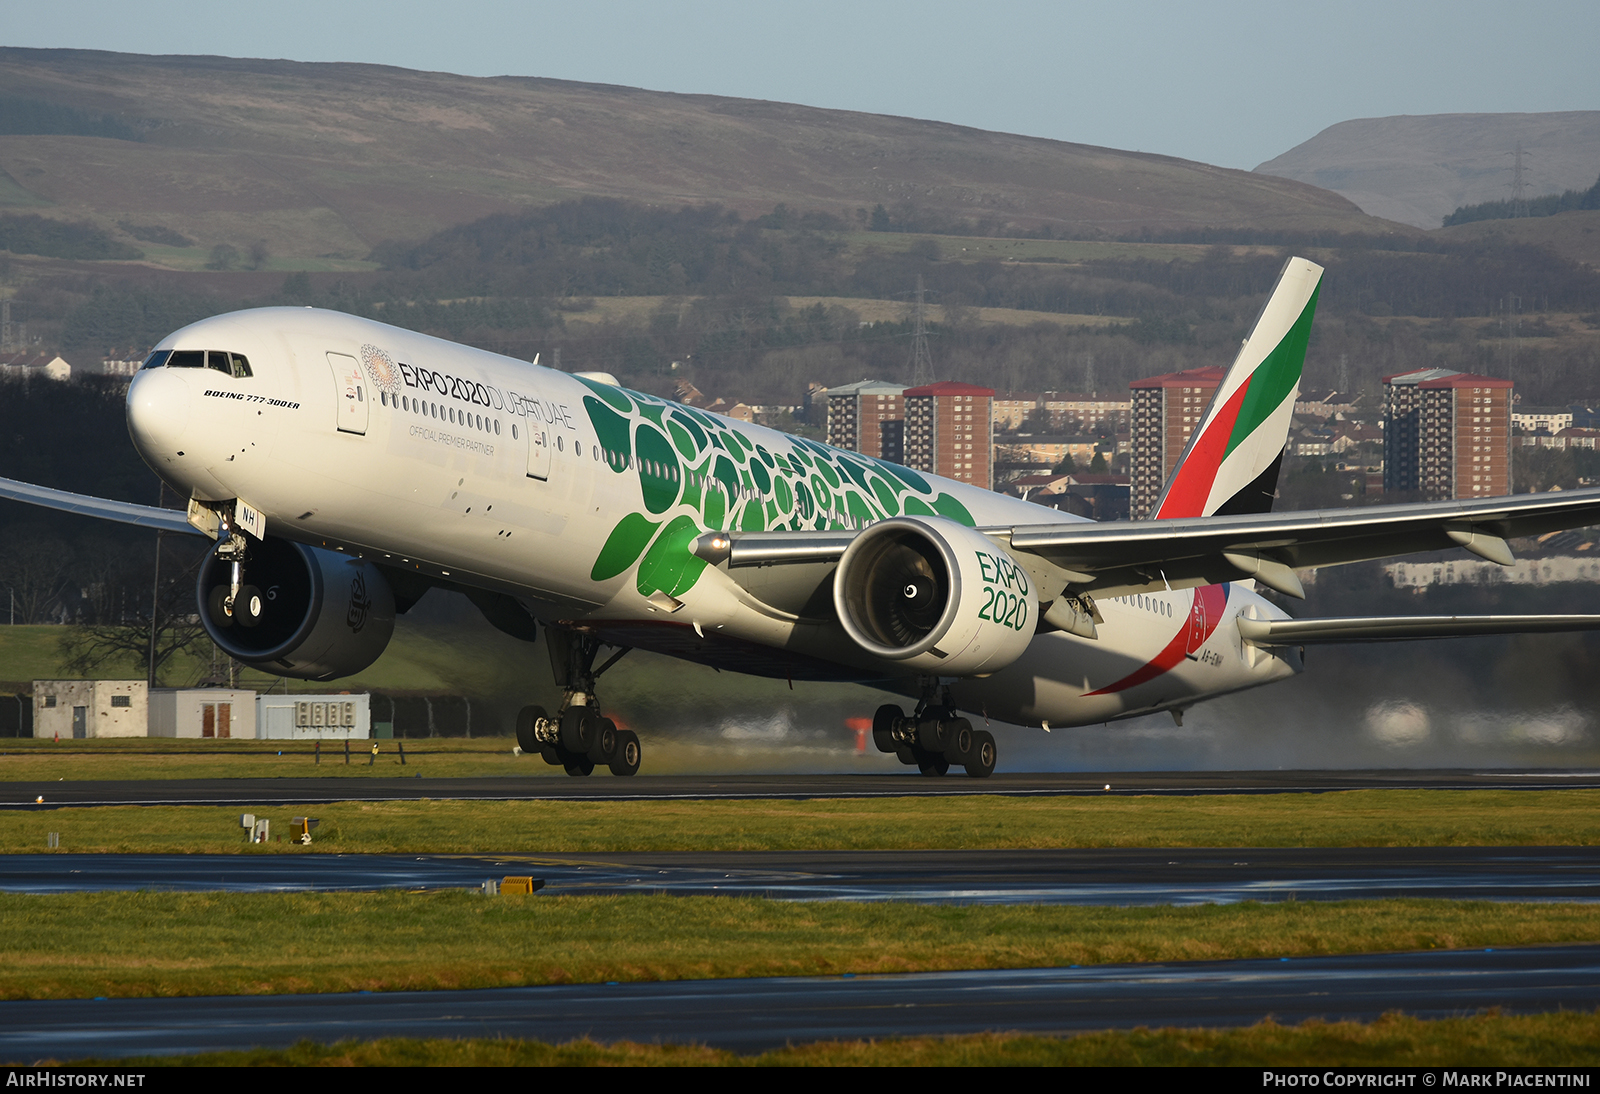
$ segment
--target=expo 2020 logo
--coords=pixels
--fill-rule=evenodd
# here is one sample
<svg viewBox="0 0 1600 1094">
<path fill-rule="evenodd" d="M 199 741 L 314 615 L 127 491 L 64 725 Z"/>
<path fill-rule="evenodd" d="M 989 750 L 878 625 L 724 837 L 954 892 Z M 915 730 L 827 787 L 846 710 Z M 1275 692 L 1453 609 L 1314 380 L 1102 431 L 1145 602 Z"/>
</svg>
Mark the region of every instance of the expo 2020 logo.
<svg viewBox="0 0 1600 1094">
<path fill-rule="evenodd" d="M 393 361 L 385 351 L 371 344 L 361 346 L 361 357 L 366 370 L 374 386 L 380 390 L 392 395 L 398 394 L 400 386 L 400 377 Z"/>
</svg>

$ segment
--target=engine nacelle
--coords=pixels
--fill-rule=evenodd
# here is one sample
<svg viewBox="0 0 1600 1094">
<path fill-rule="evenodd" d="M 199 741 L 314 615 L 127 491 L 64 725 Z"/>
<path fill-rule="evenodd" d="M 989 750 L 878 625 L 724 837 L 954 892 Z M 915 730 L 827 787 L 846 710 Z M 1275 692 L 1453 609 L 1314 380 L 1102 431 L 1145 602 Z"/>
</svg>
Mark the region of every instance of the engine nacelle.
<svg viewBox="0 0 1600 1094">
<path fill-rule="evenodd" d="M 975 530 L 940 517 L 900 517 L 873 524 L 857 535 L 840 560 L 834 580 L 834 604 L 840 622 L 850 637 L 868 652 L 920 672 L 943 676 L 964 676 L 995 672 L 1018 659 L 1036 634 L 1038 599 L 1029 577 L 1008 552 Z"/>
<path fill-rule="evenodd" d="M 225 653 L 243 663 L 281 676 L 321 680 L 354 674 L 371 665 L 385 649 L 393 633 L 395 614 L 394 593 L 377 568 L 362 559 L 269 537 L 263 541 L 251 541 L 243 568 L 244 583 L 260 596 L 259 617 L 246 626 L 247 612 L 235 612 L 232 618 L 218 608 L 213 590 L 229 590 L 232 564 L 211 552 L 201 567 L 196 588 L 200 617 L 209 636 Z"/>
</svg>

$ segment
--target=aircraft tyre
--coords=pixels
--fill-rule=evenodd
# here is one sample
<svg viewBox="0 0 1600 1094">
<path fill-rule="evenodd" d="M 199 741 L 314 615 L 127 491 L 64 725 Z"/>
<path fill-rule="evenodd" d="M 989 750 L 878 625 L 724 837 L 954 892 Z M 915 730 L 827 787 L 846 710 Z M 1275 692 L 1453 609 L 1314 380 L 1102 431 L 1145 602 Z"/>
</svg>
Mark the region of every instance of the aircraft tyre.
<svg viewBox="0 0 1600 1094">
<path fill-rule="evenodd" d="M 240 626 L 247 628 L 253 628 L 260 624 L 264 615 L 265 601 L 260 589 L 252 585 L 243 585 L 233 603 L 233 617 Z"/>
<path fill-rule="evenodd" d="M 899 706 L 892 704 L 886 704 L 879 707 L 874 715 L 872 732 L 874 743 L 879 751 L 887 753 L 896 753 L 901 746 L 893 738 L 893 730 L 897 722 L 904 718 L 903 710 Z"/>
<path fill-rule="evenodd" d="M 963 760 L 967 776 L 977 778 L 986 778 L 993 773 L 997 758 L 997 751 L 994 739 L 991 732 L 981 730 L 972 732 L 972 747 Z"/>
<path fill-rule="evenodd" d="M 230 627 L 234 622 L 233 615 L 227 603 L 229 592 L 228 586 L 220 585 L 213 588 L 208 597 L 207 609 L 213 622 L 220 627 Z"/>
<path fill-rule="evenodd" d="M 524 754 L 531 754 L 542 751 L 543 747 L 534 736 L 534 727 L 537 721 L 546 717 L 546 712 L 541 706 L 531 705 L 523 707 L 518 715 L 516 725 L 516 734 L 518 745 Z"/>
<path fill-rule="evenodd" d="M 965 763 L 973 750 L 975 738 L 971 722 L 964 718 L 956 718 L 943 723 L 943 736 L 946 743 L 946 754 L 956 763 Z"/>
<path fill-rule="evenodd" d="M 581 756 L 574 759 L 570 759 L 562 765 L 569 776 L 587 776 L 593 773 L 595 763 L 586 756 Z"/>
<path fill-rule="evenodd" d="M 920 773 L 925 776 L 933 777 L 946 775 L 950 767 L 950 760 L 942 753 L 932 753 L 919 750 L 918 765 Z"/>
<path fill-rule="evenodd" d="M 571 707 L 562 715 L 560 729 L 560 742 L 563 749 L 572 754 L 587 755 L 594 746 L 599 735 L 600 719 L 589 707 Z"/>
<path fill-rule="evenodd" d="M 935 709 L 927 712 L 917 724 L 917 745 L 926 752 L 942 754 L 950 748 L 949 729 L 952 723 L 940 717 L 941 711 Z"/>
<path fill-rule="evenodd" d="M 598 727 L 592 738 L 593 742 L 587 754 L 589 758 L 597 764 L 610 764 L 616 754 L 620 739 L 615 723 L 610 718 L 598 718 Z"/>
<path fill-rule="evenodd" d="M 613 776 L 632 776 L 637 772 L 642 758 L 642 751 L 637 734 L 630 730 L 616 731 L 616 747 L 613 758 L 608 765 Z"/>
</svg>

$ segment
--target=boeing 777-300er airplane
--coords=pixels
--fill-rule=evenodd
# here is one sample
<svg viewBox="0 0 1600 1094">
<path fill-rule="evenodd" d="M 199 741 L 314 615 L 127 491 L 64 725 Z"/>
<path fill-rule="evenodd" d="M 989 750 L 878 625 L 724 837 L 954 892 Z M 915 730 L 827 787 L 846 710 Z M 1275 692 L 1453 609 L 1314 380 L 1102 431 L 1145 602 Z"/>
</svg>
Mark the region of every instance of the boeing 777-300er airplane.
<svg viewBox="0 0 1600 1094">
<path fill-rule="evenodd" d="M 463 591 L 496 627 L 532 643 L 542 628 L 563 702 L 557 711 L 524 707 L 517 726 L 520 745 L 577 776 L 603 763 L 622 776 L 639 769 L 639 738 L 603 716 L 595 681 L 630 648 L 782 680 L 866 682 L 907 695 L 914 707 L 881 706 L 874 720 L 875 745 L 932 776 L 957 765 L 984 777 L 996 766 L 995 740 L 961 714 L 1047 728 L 1097 723 L 1189 705 L 1299 673 L 1305 644 L 1600 627 L 1596 615 L 1291 619 L 1255 588 L 1302 596 L 1295 570 L 1459 546 L 1503 565 L 1512 561 L 1507 539 L 1600 522 L 1600 491 L 1279 514 L 1269 512 L 1308 342 L 1322 268 L 1290 259 L 1147 521 L 1098 524 L 975 487 L 621 388 L 609 375 L 559 372 L 348 315 L 306 308 L 258 308 L 203 320 L 164 338 L 129 386 L 126 415 L 136 449 L 163 480 L 189 499 L 187 513 L 102 500 L 0 479 L 0 496 L 216 540 L 197 579 L 199 615 L 215 644 L 238 661 L 283 676 L 323 680 L 360 672 L 385 650 L 396 619 L 433 586 Z"/>
</svg>

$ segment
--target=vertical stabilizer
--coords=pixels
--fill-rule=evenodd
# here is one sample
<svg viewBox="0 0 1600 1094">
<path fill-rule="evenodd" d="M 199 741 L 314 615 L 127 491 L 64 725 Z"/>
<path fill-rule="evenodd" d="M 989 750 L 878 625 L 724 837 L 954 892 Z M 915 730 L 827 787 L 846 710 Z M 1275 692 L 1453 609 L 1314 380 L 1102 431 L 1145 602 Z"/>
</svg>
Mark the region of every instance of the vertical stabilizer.
<svg viewBox="0 0 1600 1094">
<path fill-rule="evenodd" d="M 1153 520 L 1270 511 L 1303 367 L 1323 267 L 1299 257 L 1288 260 L 1246 341 L 1211 402 L 1152 511 Z"/>
</svg>

